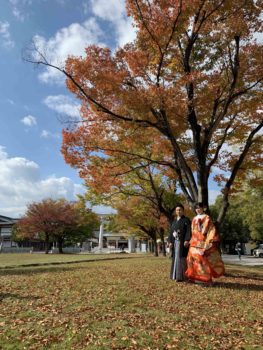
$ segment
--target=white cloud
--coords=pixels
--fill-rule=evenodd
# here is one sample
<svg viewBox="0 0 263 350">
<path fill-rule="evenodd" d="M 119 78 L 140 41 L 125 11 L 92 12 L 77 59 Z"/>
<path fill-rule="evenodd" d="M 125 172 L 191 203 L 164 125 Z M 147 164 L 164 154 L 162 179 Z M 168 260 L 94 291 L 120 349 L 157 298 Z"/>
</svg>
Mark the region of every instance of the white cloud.
<svg viewBox="0 0 263 350">
<path fill-rule="evenodd" d="M 26 8 L 28 5 L 32 5 L 32 0 L 9 0 L 10 5 L 11 3 L 12 8 L 12 12 L 16 19 L 22 22 L 24 21 L 27 15 Z"/>
<path fill-rule="evenodd" d="M 106 20 L 112 21 L 116 21 L 124 17 L 125 13 L 125 1 L 123 0 L 91 0 L 91 4 L 93 13 L 97 16 Z"/>
<path fill-rule="evenodd" d="M 69 26 L 61 29 L 52 37 L 46 40 L 43 36 L 36 35 L 33 40 L 40 52 L 45 54 L 45 56 L 49 62 L 62 68 L 66 59 L 69 55 L 80 56 L 85 54 L 85 47 L 91 44 L 99 44 L 99 39 L 102 34 L 101 30 L 94 18 L 90 18 L 90 19 L 81 24 L 77 23 L 73 23 Z M 58 70 L 47 67 L 39 76 L 40 80 L 46 83 L 64 83 L 64 76 Z M 38 59 L 37 54 L 35 59 Z"/>
<path fill-rule="evenodd" d="M 82 7 L 83 5 L 83 11 L 86 16 L 89 12 L 89 4 L 87 2 L 83 2 Z"/>
<path fill-rule="evenodd" d="M 0 162 L 2 159 L 6 159 L 8 155 L 6 151 L 5 152 L 5 147 L 1 146 L 0 147 Z"/>
<path fill-rule="evenodd" d="M 64 115 L 74 119 L 79 119 L 80 115 L 79 108 L 80 110 L 80 105 L 72 98 L 68 96 L 64 95 L 50 95 L 45 98 L 43 102 L 49 108 L 53 110 L 62 115 Z"/>
<path fill-rule="evenodd" d="M 3 45 L 7 48 L 13 48 L 15 44 L 14 45 L 14 41 L 11 38 L 11 36 L 9 30 L 10 24 L 6 21 L 4 22 L 0 21 L 0 37 L 2 37 L 3 41 Z"/>
<path fill-rule="evenodd" d="M 23 118 L 21 120 L 22 123 L 27 126 L 31 126 L 30 127 L 37 124 L 36 118 L 35 117 L 31 115 L 28 115 Z"/>
<path fill-rule="evenodd" d="M 15 103 L 13 100 L 8 98 L 7 101 L 9 104 L 14 105 Z"/>
<path fill-rule="evenodd" d="M 4 147 L 0 146 L 0 214 L 13 217 L 18 217 L 24 214 L 26 209 L 27 204 L 33 201 L 40 201 L 45 198 L 50 197 L 55 199 L 60 198 L 65 198 L 68 200 L 72 200 L 76 199 L 76 194 L 84 192 L 84 188 L 79 184 L 76 184 L 70 179 L 66 177 L 57 177 L 53 175 L 45 179 L 41 179 L 40 174 L 40 169 L 38 164 L 23 157 L 9 157 Z"/>
<path fill-rule="evenodd" d="M 215 203 L 216 198 L 221 194 L 222 194 L 220 190 L 209 190 L 209 203 L 210 205 Z"/>
<path fill-rule="evenodd" d="M 12 12 L 15 18 L 20 21 L 23 22 L 29 15 L 28 7 L 32 5 L 33 4 L 33 0 L 9 0 L 9 4 L 10 3 L 12 8 Z M 63 6 L 70 0 L 55 0 L 59 5 Z M 46 0 L 34 0 L 34 5 L 37 1 L 39 3 L 44 1 Z"/>
<path fill-rule="evenodd" d="M 96 205 L 98 206 L 91 206 L 92 211 L 98 214 L 116 214 L 117 212 L 112 207 L 100 205 Z"/>
<path fill-rule="evenodd" d="M 20 10 L 16 7 L 14 7 L 13 10 L 13 14 L 16 18 L 22 22 L 25 20 L 25 15 L 20 11 L 22 10 Z"/>
<path fill-rule="evenodd" d="M 125 44 L 129 42 L 131 42 L 135 39 L 136 33 L 135 35 L 135 30 L 132 26 L 132 22 L 130 18 L 126 18 L 128 19 L 122 19 L 117 22 L 116 27 L 117 32 L 118 36 L 118 42 L 119 46 L 123 46 Z"/>
<path fill-rule="evenodd" d="M 63 68 L 66 58 L 70 55 L 77 56 L 81 56 L 85 55 L 85 48 L 91 44 L 95 44 L 100 46 L 104 46 L 104 44 L 100 42 L 103 33 L 95 18 L 92 17 L 82 23 L 73 23 L 67 27 L 62 28 L 55 33 L 56 34 L 48 39 L 39 35 L 35 35 L 33 40 L 39 52 L 43 53 L 48 62 L 60 67 Z M 83 12 L 87 14 L 89 7 L 95 16 L 111 23 L 114 29 L 111 37 L 115 35 L 116 37 L 117 46 L 121 46 L 128 42 L 132 41 L 135 37 L 135 30 L 132 26 L 131 19 L 126 16 L 124 0 L 91 0 L 91 2 L 83 2 Z M 64 84 L 64 74 L 55 69 L 47 66 L 39 75 L 39 77 L 42 82 L 49 83 Z M 36 54 L 34 59 L 38 60 L 39 56 Z"/>
<path fill-rule="evenodd" d="M 60 138 L 60 135 L 57 133 L 53 133 L 47 130 L 42 130 L 41 135 L 39 135 L 43 138 Z"/>
<path fill-rule="evenodd" d="M 135 37 L 135 29 L 132 25 L 131 19 L 126 16 L 125 4 L 125 0 L 91 0 L 91 3 L 93 14 L 102 19 L 110 22 L 114 25 L 116 32 L 116 40 L 118 46 L 122 46 L 128 42 L 133 41 Z"/>
</svg>

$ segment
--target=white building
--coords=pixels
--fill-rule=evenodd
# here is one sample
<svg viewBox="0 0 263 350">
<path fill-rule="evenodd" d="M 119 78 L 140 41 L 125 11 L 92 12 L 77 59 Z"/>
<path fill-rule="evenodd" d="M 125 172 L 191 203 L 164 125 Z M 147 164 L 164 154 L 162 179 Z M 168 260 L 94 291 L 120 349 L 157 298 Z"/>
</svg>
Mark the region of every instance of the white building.
<svg viewBox="0 0 263 350">
<path fill-rule="evenodd" d="M 14 226 L 18 219 L 14 218 L 12 218 L 0 215 L 0 248 L 4 247 L 9 248 L 18 246 L 17 245 L 17 244 L 11 240 L 12 231 L 12 227 Z"/>
</svg>

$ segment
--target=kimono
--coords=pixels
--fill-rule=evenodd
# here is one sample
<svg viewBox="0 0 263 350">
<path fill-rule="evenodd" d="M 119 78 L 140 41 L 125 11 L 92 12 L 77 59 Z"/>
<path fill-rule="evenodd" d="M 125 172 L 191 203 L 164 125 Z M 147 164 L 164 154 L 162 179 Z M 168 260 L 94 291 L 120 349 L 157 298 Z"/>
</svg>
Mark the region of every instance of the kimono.
<svg viewBox="0 0 263 350">
<path fill-rule="evenodd" d="M 176 220 L 172 223 L 170 233 L 168 238 L 168 242 L 172 244 L 172 262 L 171 266 L 170 277 L 172 280 L 181 281 L 185 280 L 186 259 L 188 252 L 188 248 L 184 247 L 184 241 L 190 241 L 191 237 L 191 223 L 189 219 L 185 216 L 181 216 L 178 220 Z"/>
<path fill-rule="evenodd" d="M 189 252 L 187 258 L 187 265 L 186 276 L 191 280 L 197 282 L 212 283 L 212 277 L 216 278 L 222 276 L 225 272 L 224 268 L 224 264 L 222 260 L 218 249 L 218 245 L 220 240 L 214 224 L 209 216 L 205 214 L 202 214 L 195 217 L 192 222 L 192 239 L 191 237 Z"/>
</svg>

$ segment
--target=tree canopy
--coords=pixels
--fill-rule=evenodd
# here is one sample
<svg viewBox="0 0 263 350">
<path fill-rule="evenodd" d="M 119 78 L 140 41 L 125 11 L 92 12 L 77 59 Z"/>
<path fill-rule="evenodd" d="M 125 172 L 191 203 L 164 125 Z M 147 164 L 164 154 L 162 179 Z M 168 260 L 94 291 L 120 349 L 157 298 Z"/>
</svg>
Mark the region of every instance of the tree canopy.
<svg viewBox="0 0 263 350">
<path fill-rule="evenodd" d="M 126 171 L 118 173 L 118 182 L 109 181 L 103 176 L 104 172 L 96 175 L 96 182 L 94 176 L 89 183 L 86 179 L 87 190 L 85 198 L 93 204 L 103 204 L 110 205 L 117 210 L 120 206 L 120 202 L 130 199 L 133 197 L 137 197 L 147 202 L 148 207 L 166 217 L 168 222 L 172 223 L 174 216 L 174 211 L 177 204 L 182 201 L 183 198 L 176 193 L 176 183 L 168 176 L 155 166 L 151 165 L 147 165 L 141 161 L 141 163 L 135 168 L 129 164 L 125 165 Z M 100 164 L 100 168 L 109 166 L 108 162 L 103 162 L 99 159 Z"/>
<path fill-rule="evenodd" d="M 118 229 L 124 232 L 126 231 L 127 233 L 144 238 L 151 239 L 153 243 L 155 256 L 158 256 L 157 243 L 157 239 L 160 238 L 164 247 L 164 235 L 168 228 L 168 221 L 166 217 L 160 213 L 156 207 L 152 206 L 150 202 L 146 200 L 141 197 L 128 197 L 120 198 L 116 204 L 117 214 L 113 219 L 113 223 L 116 224 Z"/>
<path fill-rule="evenodd" d="M 262 168 L 262 135 L 260 131 L 263 125 L 262 112 L 263 48 L 254 38 L 255 33 L 262 32 L 261 14 L 263 7 L 262 1 L 248 0 L 218 0 L 214 1 L 200 0 L 189 1 L 177 0 L 126 0 L 127 14 L 132 18 L 137 34 L 135 41 L 111 52 L 109 48 L 94 46 L 86 47 L 86 57 L 69 57 L 64 68 L 56 67 L 46 60 L 37 47 L 34 57 L 27 60 L 57 68 L 66 75 L 68 89 L 82 101 L 81 114 L 82 122 L 64 130 L 62 151 L 67 162 L 80 170 L 80 175 L 90 184 L 95 183 L 98 173 L 112 186 L 119 183 L 118 174 L 131 166 L 135 168 L 143 161 L 145 165 L 154 164 L 166 169 L 171 179 L 177 182 L 181 191 L 191 207 L 197 200 L 209 204 L 209 182 L 211 177 L 221 185 L 223 196 L 217 222 L 222 222 L 229 204 L 229 197 L 237 177 L 242 178 L 248 168 Z M 102 159 L 109 166 L 102 166 Z"/>
</svg>

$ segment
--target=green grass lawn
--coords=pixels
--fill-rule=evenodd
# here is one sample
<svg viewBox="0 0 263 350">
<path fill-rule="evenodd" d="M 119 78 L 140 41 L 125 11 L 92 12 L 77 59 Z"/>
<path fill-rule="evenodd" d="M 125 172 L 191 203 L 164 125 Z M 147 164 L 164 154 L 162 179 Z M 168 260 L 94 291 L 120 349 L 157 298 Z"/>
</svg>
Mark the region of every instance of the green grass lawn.
<svg viewBox="0 0 263 350">
<path fill-rule="evenodd" d="M 161 257 L 136 257 L 131 259 L 125 259 L 45 266 L 0 269 L 0 301 L 0 348 L 5 350 L 14 349 L 57 349 L 61 350 L 84 349 L 96 350 L 127 349 L 163 350 L 168 349 L 244 349 L 263 349 L 263 315 L 262 311 L 263 289 L 263 268 L 244 268 L 240 266 L 227 266 L 227 275 L 218 279 L 214 287 L 204 287 L 197 285 L 169 281 L 170 259 Z M 47 256 L 52 260 L 53 256 Z"/>
</svg>

